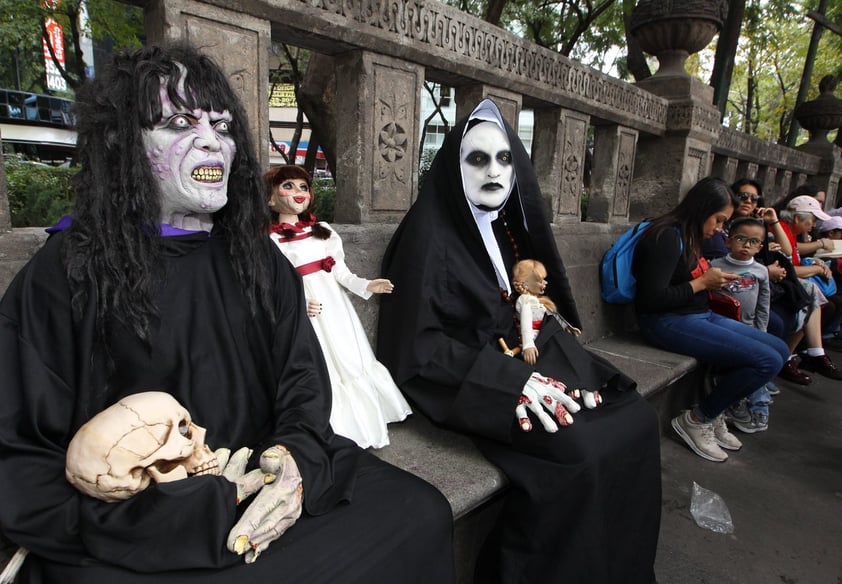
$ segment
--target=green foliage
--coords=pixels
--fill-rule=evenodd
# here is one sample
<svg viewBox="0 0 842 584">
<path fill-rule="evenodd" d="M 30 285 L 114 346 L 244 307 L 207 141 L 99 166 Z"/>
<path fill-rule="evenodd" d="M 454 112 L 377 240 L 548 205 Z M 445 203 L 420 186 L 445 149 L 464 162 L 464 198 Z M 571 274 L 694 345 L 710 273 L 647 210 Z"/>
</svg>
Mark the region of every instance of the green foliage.
<svg viewBox="0 0 842 584">
<path fill-rule="evenodd" d="M 313 180 L 313 188 L 315 199 L 311 212 L 321 221 L 325 221 L 329 223 L 333 222 L 334 218 L 335 198 L 336 190 L 335 181 L 331 178 L 318 178 Z"/>
<path fill-rule="evenodd" d="M 54 9 L 43 8 L 41 2 L 30 0 L 0 0 L 0 87 L 11 88 L 38 93 L 51 93 L 46 90 L 44 61 L 42 54 L 41 23 L 48 16 L 60 23 L 63 29 L 67 69 L 74 82 L 82 68 L 74 49 L 72 19 L 76 22 L 82 0 L 61 0 Z M 86 0 L 88 23 L 84 29 L 76 27 L 76 32 L 89 35 L 95 43 L 108 39 L 115 49 L 139 47 L 143 29 L 143 13 L 141 8 L 113 0 Z M 74 85 L 68 80 L 70 86 Z"/>
<path fill-rule="evenodd" d="M 5 170 L 12 227 L 49 226 L 57 222 L 61 216 L 70 212 L 75 204 L 71 180 L 78 168 L 55 167 L 26 161 L 12 159 L 5 162 Z"/>
<path fill-rule="evenodd" d="M 622 14 L 622 4 L 614 0 L 549 0 L 538 2 L 531 0 L 507 0 L 499 26 L 518 36 L 596 67 L 607 64 L 601 63 L 611 47 L 623 45 L 625 41 Z M 482 19 L 489 4 L 488 0 L 443 0 L 448 4 Z"/>
<path fill-rule="evenodd" d="M 739 44 L 736 56 L 724 123 L 732 128 L 749 133 L 765 140 L 785 142 L 799 89 L 811 36 L 815 22 L 806 16 L 808 9 L 816 9 L 818 3 L 807 0 L 748 0 Z M 833 74 L 839 76 L 842 72 L 842 38 L 826 29 L 819 44 L 806 100 L 817 98 L 819 80 L 826 75 Z M 837 22 L 842 15 L 842 6 L 830 6 L 827 19 Z"/>
</svg>

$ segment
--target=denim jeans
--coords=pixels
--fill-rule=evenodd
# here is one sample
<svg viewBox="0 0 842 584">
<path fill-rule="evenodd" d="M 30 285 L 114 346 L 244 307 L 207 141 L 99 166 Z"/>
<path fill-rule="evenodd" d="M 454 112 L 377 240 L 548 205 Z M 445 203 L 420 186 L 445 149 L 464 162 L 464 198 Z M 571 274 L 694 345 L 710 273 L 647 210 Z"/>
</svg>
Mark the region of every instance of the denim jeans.
<svg viewBox="0 0 842 584">
<path fill-rule="evenodd" d="M 638 320 L 641 334 L 646 341 L 661 349 L 691 356 L 715 368 L 715 383 L 710 394 L 704 397 L 699 404 L 700 410 L 708 420 L 715 418 L 730 405 L 752 393 L 776 376 L 790 355 L 786 342 L 774 336 L 732 319 L 707 311 L 701 313 L 681 314 L 670 313 L 639 315 Z"/>
<path fill-rule="evenodd" d="M 747 399 L 748 401 L 748 408 L 751 413 L 761 413 L 768 417 L 769 415 L 769 404 L 771 400 L 771 396 L 765 384 L 750 394 Z"/>
</svg>

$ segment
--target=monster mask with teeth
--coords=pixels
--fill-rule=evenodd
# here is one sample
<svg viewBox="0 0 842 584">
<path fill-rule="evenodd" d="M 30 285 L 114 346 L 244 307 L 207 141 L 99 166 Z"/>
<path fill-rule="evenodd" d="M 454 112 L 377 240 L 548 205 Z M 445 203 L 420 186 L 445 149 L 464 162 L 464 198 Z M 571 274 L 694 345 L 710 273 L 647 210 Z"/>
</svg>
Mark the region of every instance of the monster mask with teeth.
<svg viewBox="0 0 842 584">
<path fill-rule="evenodd" d="M 143 131 L 143 140 L 152 171 L 161 193 L 161 222 L 176 227 L 195 230 L 200 229 L 210 230 L 212 226 L 212 214 L 222 208 L 227 202 L 227 186 L 230 170 L 236 151 L 236 145 L 228 130 L 234 121 L 228 110 L 220 112 L 197 109 L 191 110 L 176 107 L 167 96 L 166 81 L 162 79 L 160 96 L 162 111 L 161 120 L 151 128 Z"/>
</svg>

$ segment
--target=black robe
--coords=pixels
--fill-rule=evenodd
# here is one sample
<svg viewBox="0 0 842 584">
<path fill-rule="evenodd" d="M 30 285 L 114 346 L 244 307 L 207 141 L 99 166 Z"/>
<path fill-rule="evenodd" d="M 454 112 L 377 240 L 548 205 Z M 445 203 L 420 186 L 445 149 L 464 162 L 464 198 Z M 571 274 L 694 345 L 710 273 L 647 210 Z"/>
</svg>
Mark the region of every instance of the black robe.
<svg viewBox="0 0 842 584">
<path fill-rule="evenodd" d="M 114 368 L 108 367 L 95 339 L 95 308 L 91 300 L 79 320 L 74 318 L 60 250 L 64 232 L 53 235 L 14 280 L 0 304 L 0 453 L 0 525 L 6 537 L 31 551 L 21 572 L 21 582 L 331 582 L 390 582 L 409 573 L 418 583 L 452 579 L 451 514 L 446 500 L 428 484 L 373 457 L 330 429 L 330 382 L 316 338 L 306 316 L 300 277 L 266 237 L 265 244 L 273 249 L 272 277 L 275 324 L 265 313 L 253 318 L 228 258 L 226 241 L 203 233 L 163 238 L 165 276 L 157 299 L 160 315 L 152 335 L 151 352 L 131 333 L 112 322 L 108 326 Z M 251 499 L 237 507 L 235 486 L 222 477 L 202 476 L 151 487 L 126 501 L 108 504 L 80 494 L 64 479 L 65 447 L 82 423 L 123 396 L 145 390 L 162 390 L 171 393 L 207 431 L 206 442 L 212 447 L 253 447 L 252 466 L 265 448 L 282 443 L 291 451 L 303 477 L 304 513 L 297 523 L 249 566 L 225 548 L 228 532 Z"/>
<path fill-rule="evenodd" d="M 585 349 L 551 317 L 545 320 L 536 342 L 540 355 L 535 367 L 502 353 L 497 340 L 504 337 L 509 347 L 518 345 L 513 304 L 502 296 L 493 267 L 467 203 L 461 181 L 459 152 L 465 119 L 451 131 L 434 160 L 419 197 L 398 228 L 384 255 L 382 274 L 396 283 L 394 293 L 382 296 L 376 354 L 417 408 L 436 422 L 472 436 L 487 459 L 501 467 L 512 483 L 506 506 L 477 566 L 478 582 L 600 582 L 651 583 L 660 517 L 660 463 L 658 422 L 653 408 L 634 391 L 634 382 Z M 505 215 L 492 224 L 505 264 L 512 269 L 516 247 L 519 259 L 538 259 L 547 267 L 548 294 L 569 323 L 581 326 L 575 304 L 529 157 L 513 130 L 507 125 L 517 183 L 504 207 Z M 514 411 L 523 387 L 533 370 L 555 378 L 569 386 L 602 391 L 604 406 L 574 414 L 574 424 L 549 435 L 535 419 L 532 433 L 523 433 L 517 426 Z"/>
</svg>

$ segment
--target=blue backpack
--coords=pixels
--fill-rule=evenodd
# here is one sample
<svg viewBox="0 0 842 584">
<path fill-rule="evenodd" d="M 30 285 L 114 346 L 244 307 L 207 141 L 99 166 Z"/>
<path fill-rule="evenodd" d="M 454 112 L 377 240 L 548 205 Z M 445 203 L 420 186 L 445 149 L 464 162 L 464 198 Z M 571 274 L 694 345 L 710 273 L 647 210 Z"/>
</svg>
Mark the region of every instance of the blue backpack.
<svg viewBox="0 0 842 584">
<path fill-rule="evenodd" d="M 636 280 L 632 272 L 632 263 L 637 242 L 651 221 L 643 221 L 621 235 L 619 239 L 606 251 L 602 259 L 600 273 L 601 295 L 604 301 L 610 303 L 623 304 L 632 302 L 635 298 L 636 288 Z"/>
</svg>

